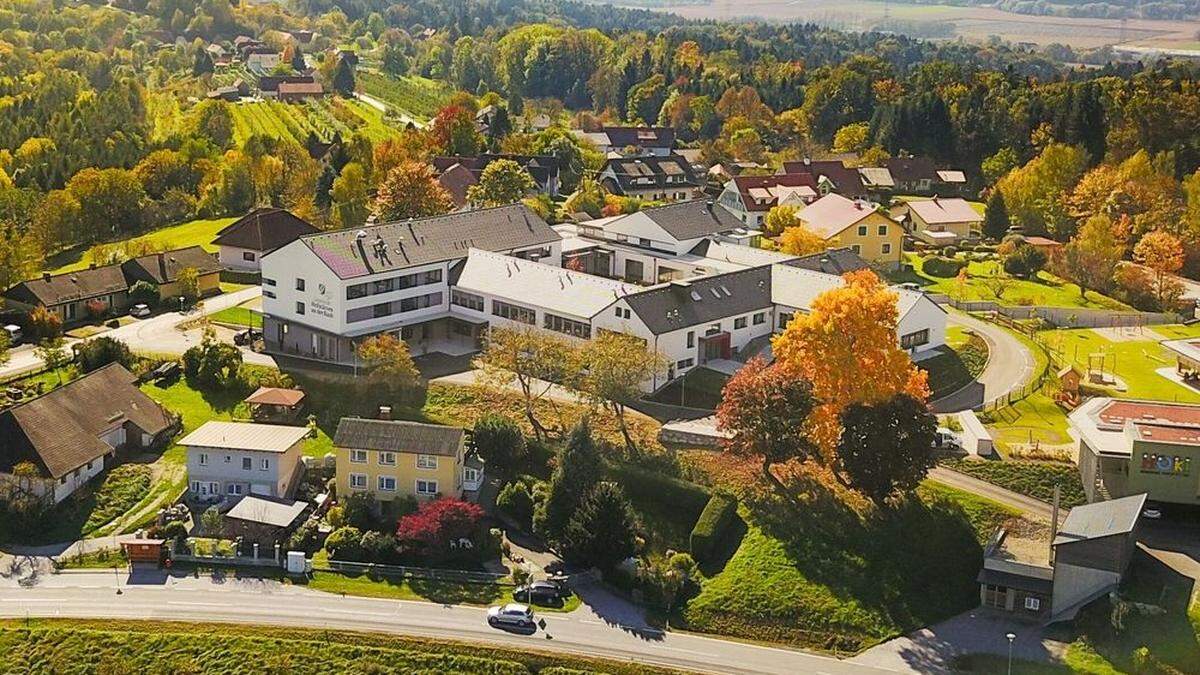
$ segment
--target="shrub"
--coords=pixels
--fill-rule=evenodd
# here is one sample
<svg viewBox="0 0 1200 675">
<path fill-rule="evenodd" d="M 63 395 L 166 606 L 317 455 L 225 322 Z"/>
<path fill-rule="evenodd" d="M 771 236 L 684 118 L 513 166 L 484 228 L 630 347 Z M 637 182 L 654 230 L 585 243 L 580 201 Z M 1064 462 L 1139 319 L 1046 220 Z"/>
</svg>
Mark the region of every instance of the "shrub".
<svg viewBox="0 0 1200 675">
<path fill-rule="evenodd" d="M 330 508 L 326 514 L 326 520 L 333 529 L 337 529 L 341 527 L 345 524 L 345 512 L 342 506 L 335 506 Z"/>
<path fill-rule="evenodd" d="M 161 538 L 172 540 L 180 540 L 187 537 L 187 529 L 185 524 L 181 521 L 171 521 L 164 525 L 160 532 Z"/>
<path fill-rule="evenodd" d="M 54 313 L 42 306 L 37 306 L 30 312 L 27 322 L 27 331 L 31 339 L 35 341 L 56 337 L 61 334 L 62 326 L 62 320 Z"/>
<path fill-rule="evenodd" d="M 1003 258 L 1003 268 L 1009 275 L 1025 278 L 1036 276 L 1046 264 L 1047 260 L 1046 255 L 1040 250 L 1033 246 L 1023 243 L 1016 246 L 1013 251 Z"/>
<path fill-rule="evenodd" d="M 373 562 L 387 562 L 395 556 L 396 548 L 396 541 L 393 536 L 373 531 L 367 531 L 361 538 L 360 546 L 364 557 Z"/>
<path fill-rule="evenodd" d="M 732 497 L 721 494 L 713 494 L 701 514 L 693 528 L 689 541 L 689 546 L 695 559 L 704 562 L 710 561 L 715 552 L 717 546 L 736 517 L 736 502 Z"/>
<path fill-rule="evenodd" d="M 479 523 L 484 514 L 482 509 L 474 503 L 447 497 L 426 502 L 421 505 L 417 512 L 401 518 L 397 526 L 396 539 L 403 548 L 433 560 L 438 560 L 455 555 L 457 542 L 462 539 L 472 539 L 477 533 Z"/>
<path fill-rule="evenodd" d="M 130 301 L 134 304 L 145 304 L 150 307 L 154 307 L 157 303 L 159 298 L 159 292 L 157 287 L 149 282 L 143 280 L 139 280 L 132 285 L 129 290 L 129 295 Z"/>
<path fill-rule="evenodd" d="M 101 336 L 81 343 L 75 347 L 77 361 L 82 372 L 89 373 L 102 367 L 115 362 L 128 369 L 132 369 L 134 356 L 126 344 L 114 338 L 106 336 Z"/>
<path fill-rule="evenodd" d="M 317 548 L 318 532 L 318 527 L 316 522 L 309 520 L 304 523 L 294 531 L 287 543 L 287 550 L 298 551 L 302 551 L 306 553 L 312 553 Z"/>
<path fill-rule="evenodd" d="M 952 245 L 944 247 L 941 251 L 941 255 L 948 258 L 955 258 L 958 252 L 958 248 Z"/>
<path fill-rule="evenodd" d="M 525 439 L 518 425 L 509 419 L 498 415 L 490 414 L 481 418 L 475 423 L 472 436 L 473 447 L 486 464 L 488 470 L 498 476 L 507 477 L 513 475 L 518 465 L 523 462 L 526 456 L 526 444 Z"/>
<path fill-rule="evenodd" d="M 521 482 L 513 482 L 508 484 L 502 489 L 497 497 L 496 504 L 500 510 L 513 518 L 522 529 L 528 530 L 531 526 L 534 504 L 533 498 L 525 484 Z"/>
<path fill-rule="evenodd" d="M 960 270 L 966 263 L 955 258 L 936 256 L 931 256 L 924 259 L 923 264 L 923 271 L 930 276 L 949 278 L 956 276 Z"/>
<path fill-rule="evenodd" d="M 325 548 L 329 553 L 330 558 L 334 560 L 351 561 L 359 561 L 364 557 L 361 543 L 363 538 L 362 531 L 357 528 L 346 526 L 332 532 L 326 539 Z"/>
<path fill-rule="evenodd" d="M 342 499 L 340 506 L 342 510 L 343 522 L 347 526 L 362 530 L 373 529 L 376 525 L 376 520 L 372 511 L 374 496 L 369 493 L 354 493 Z"/>
</svg>

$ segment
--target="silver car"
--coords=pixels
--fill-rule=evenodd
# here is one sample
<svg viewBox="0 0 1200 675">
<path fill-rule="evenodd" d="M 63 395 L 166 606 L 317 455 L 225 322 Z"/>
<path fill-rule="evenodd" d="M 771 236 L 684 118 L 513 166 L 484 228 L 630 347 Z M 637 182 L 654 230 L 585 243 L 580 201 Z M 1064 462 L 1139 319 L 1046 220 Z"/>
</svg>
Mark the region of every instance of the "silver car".
<svg viewBox="0 0 1200 675">
<path fill-rule="evenodd" d="M 493 626 L 504 625 L 527 628 L 536 625 L 532 609 L 526 605 L 515 603 L 511 603 L 501 606 L 494 606 L 489 608 L 487 614 L 488 623 Z"/>
</svg>

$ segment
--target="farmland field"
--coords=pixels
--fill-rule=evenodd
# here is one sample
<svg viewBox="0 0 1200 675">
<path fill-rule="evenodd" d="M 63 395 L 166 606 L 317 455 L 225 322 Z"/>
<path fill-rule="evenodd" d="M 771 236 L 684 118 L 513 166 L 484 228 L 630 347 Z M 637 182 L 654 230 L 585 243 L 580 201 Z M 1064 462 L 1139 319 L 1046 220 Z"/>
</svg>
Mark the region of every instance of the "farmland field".
<svg viewBox="0 0 1200 675">
<path fill-rule="evenodd" d="M 1062 42 L 1078 49 L 1117 44 L 1175 49 L 1194 48 L 1199 21 L 1130 19 L 1123 26 L 1120 19 L 1081 18 L 1016 14 L 988 7 L 887 3 L 871 0 L 745 0 L 736 4 L 723 0 L 712 0 L 702 3 L 651 8 L 671 12 L 691 19 L 715 19 L 756 18 L 777 21 L 804 21 L 842 30 L 861 30 L 875 28 L 886 20 L 916 24 L 926 23 L 951 24 L 954 36 L 979 42 L 996 35 L 1012 42 L 1028 42 L 1043 45 Z M 617 4 L 646 6 L 636 0 L 625 0 Z"/>
<path fill-rule="evenodd" d="M 361 131 L 373 140 L 378 140 L 394 134 L 395 130 L 386 123 L 378 112 L 356 101 L 347 101 L 331 97 L 320 101 L 300 104 L 291 104 L 273 100 L 238 103 L 232 106 L 235 141 L 240 144 L 253 134 L 263 134 L 303 144 L 311 132 L 315 132 L 320 139 L 328 141 L 335 132 L 347 137 L 356 131 Z"/>
<path fill-rule="evenodd" d="M 412 76 L 397 78 L 368 71 L 359 71 L 357 79 L 361 91 L 421 121 L 429 120 L 444 103 L 451 93 L 450 87 L 444 83 L 430 79 Z"/>
</svg>

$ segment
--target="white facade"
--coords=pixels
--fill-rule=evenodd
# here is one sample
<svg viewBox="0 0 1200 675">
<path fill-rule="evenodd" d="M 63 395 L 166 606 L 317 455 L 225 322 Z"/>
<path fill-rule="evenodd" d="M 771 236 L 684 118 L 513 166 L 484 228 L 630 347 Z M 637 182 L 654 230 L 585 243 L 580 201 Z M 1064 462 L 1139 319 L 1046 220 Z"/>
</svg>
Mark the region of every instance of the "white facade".
<svg viewBox="0 0 1200 675">
<path fill-rule="evenodd" d="M 218 261 L 224 269 L 258 272 L 261 268 L 260 253 L 255 250 L 225 245 L 218 245 Z"/>
</svg>

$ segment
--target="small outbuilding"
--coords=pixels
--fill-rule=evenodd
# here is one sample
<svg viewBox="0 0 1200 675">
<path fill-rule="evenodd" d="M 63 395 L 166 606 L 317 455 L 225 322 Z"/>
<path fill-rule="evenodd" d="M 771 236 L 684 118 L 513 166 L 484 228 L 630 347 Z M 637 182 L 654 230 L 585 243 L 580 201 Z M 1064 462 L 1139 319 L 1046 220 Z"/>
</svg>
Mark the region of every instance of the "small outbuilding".
<svg viewBox="0 0 1200 675">
<path fill-rule="evenodd" d="M 127 559 L 131 565 L 146 564 L 160 565 L 165 558 L 165 546 L 166 540 L 143 538 L 124 541 L 121 543 Z"/>
<path fill-rule="evenodd" d="M 252 418 L 256 421 L 263 422 L 284 423 L 297 420 L 302 412 L 304 405 L 305 393 L 297 389 L 266 387 L 260 387 L 244 400 L 249 406 Z"/>
<path fill-rule="evenodd" d="M 223 534 L 230 539 L 241 538 L 244 543 L 259 544 L 259 556 L 265 555 L 277 543 L 283 544 L 297 527 L 303 522 L 303 517 L 310 507 L 309 502 L 252 495 L 241 498 L 225 515 L 223 521 Z"/>
</svg>

